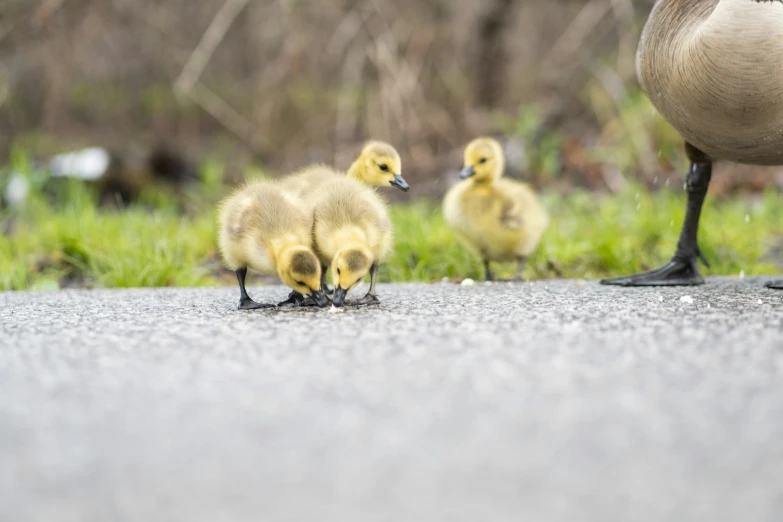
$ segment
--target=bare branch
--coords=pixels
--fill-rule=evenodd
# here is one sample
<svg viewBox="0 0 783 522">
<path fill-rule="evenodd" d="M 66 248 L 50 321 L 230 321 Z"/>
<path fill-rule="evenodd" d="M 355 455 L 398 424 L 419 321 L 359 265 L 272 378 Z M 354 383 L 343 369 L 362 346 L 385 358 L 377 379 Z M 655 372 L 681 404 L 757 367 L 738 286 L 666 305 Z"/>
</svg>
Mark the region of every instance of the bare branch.
<svg viewBox="0 0 783 522">
<path fill-rule="evenodd" d="M 227 0 L 215 16 L 207 30 L 202 37 L 199 43 L 192 53 L 189 59 L 175 83 L 175 87 L 178 92 L 187 94 L 192 90 L 212 56 L 216 48 L 223 39 L 236 18 L 249 2 L 249 0 Z"/>
</svg>

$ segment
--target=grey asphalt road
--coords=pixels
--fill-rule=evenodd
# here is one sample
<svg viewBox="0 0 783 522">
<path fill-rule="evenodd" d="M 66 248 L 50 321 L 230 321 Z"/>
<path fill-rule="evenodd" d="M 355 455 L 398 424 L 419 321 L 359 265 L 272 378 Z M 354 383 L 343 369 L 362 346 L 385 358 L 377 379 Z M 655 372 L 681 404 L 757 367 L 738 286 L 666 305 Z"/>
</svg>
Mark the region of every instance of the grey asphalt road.
<svg viewBox="0 0 783 522">
<path fill-rule="evenodd" d="M 382 306 L 335 314 L 322 310 L 235 311 L 237 289 L 74 291 L 0 294 L 0 520 L 12 522 L 201 521 L 783 521 L 783 292 L 766 290 L 759 279 L 719 279 L 696 289 L 620 289 L 572 281 L 483 285 L 381 285 Z M 280 286 L 250 291 L 261 301 L 285 296 Z"/>
</svg>

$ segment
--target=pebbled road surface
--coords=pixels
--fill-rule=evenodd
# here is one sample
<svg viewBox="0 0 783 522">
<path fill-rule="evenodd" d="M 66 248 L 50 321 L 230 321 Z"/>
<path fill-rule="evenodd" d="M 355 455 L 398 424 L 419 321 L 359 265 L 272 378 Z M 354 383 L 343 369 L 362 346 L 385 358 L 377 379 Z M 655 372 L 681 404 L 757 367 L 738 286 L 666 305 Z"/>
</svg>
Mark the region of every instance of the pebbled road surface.
<svg viewBox="0 0 783 522">
<path fill-rule="evenodd" d="M 0 294 L 0 520 L 9 522 L 212 521 L 776 521 L 783 520 L 783 293 L 765 289 L 761 280 L 712 279 L 708 285 L 687 289 L 621 289 L 571 281 L 483 285 L 380 285 L 381 306 L 333 314 L 323 310 L 235 311 L 237 289 L 76 291 Z M 250 290 L 258 300 L 276 300 L 287 294 L 280 286 Z"/>
</svg>

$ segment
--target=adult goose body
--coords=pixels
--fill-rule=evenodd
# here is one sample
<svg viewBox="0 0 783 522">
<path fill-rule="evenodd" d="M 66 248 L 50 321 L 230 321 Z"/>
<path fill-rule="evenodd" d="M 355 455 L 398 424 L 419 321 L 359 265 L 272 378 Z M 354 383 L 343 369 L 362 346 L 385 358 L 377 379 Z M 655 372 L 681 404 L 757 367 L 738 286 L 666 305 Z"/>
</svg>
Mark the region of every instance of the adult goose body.
<svg viewBox="0 0 783 522">
<path fill-rule="evenodd" d="M 686 185 L 688 199 L 686 217 L 675 254 L 669 263 L 658 269 L 630 276 L 604 280 L 604 284 L 627 286 L 696 285 L 705 282 L 698 269 L 698 259 L 706 262 L 698 245 L 698 229 L 701 212 L 715 161 L 724 160 L 753 165 L 783 165 L 783 0 L 659 0 L 654 7 L 643 31 L 637 54 L 637 72 L 642 88 L 659 112 L 683 136 L 690 165 Z M 772 288 L 783 288 L 782 281 L 768 285 Z"/>
</svg>

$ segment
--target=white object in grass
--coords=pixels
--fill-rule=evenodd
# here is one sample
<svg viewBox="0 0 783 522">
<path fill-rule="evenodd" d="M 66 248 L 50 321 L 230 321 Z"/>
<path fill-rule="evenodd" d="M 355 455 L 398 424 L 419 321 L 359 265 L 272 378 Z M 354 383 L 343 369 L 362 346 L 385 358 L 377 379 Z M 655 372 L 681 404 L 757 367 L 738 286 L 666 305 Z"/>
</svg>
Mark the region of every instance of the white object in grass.
<svg viewBox="0 0 783 522">
<path fill-rule="evenodd" d="M 110 156 L 107 150 L 97 147 L 92 147 L 73 152 L 59 155 L 51 157 L 50 166 L 53 177 L 72 177 L 84 180 L 93 181 L 102 177 L 107 171 L 110 161 Z"/>
<path fill-rule="evenodd" d="M 21 206 L 26 200 L 28 196 L 30 188 L 30 184 L 26 177 L 18 172 L 13 172 L 10 177 L 4 192 L 4 197 L 9 206 Z"/>
</svg>

